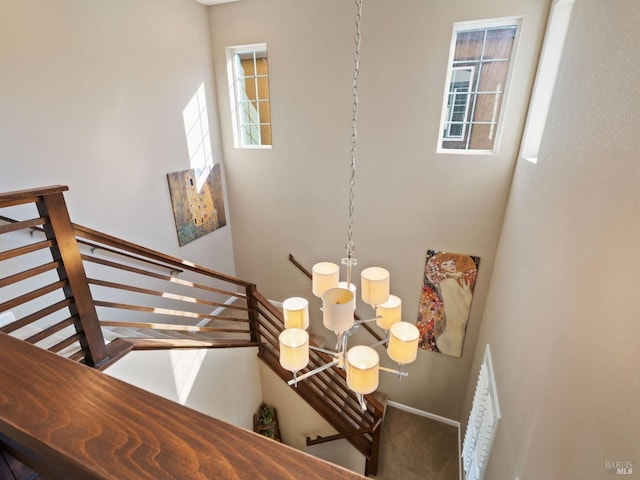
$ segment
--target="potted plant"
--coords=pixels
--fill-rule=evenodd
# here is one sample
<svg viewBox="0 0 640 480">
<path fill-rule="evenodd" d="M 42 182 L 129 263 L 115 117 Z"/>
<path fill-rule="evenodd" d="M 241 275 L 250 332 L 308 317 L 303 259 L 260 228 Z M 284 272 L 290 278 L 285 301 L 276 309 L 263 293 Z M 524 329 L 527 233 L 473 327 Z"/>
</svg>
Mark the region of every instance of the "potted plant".
<svg viewBox="0 0 640 480">
<path fill-rule="evenodd" d="M 277 422 L 275 408 L 263 403 L 259 408 L 257 414 L 254 415 L 254 430 L 258 433 L 269 438 L 278 439 Z"/>
</svg>

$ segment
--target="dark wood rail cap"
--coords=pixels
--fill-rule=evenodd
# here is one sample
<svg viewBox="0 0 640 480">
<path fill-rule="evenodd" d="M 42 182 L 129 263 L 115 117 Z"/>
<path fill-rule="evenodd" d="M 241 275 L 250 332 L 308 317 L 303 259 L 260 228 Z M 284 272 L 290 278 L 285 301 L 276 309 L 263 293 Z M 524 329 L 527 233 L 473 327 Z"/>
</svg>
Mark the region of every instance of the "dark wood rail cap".
<svg viewBox="0 0 640 480">
<path fill-rule="evenodd" d="M 34 453 L 51 467 L 51 473 L 62 471 L 70 478 L 79 479 L 252 479 L 356 479 L 364 477 L 248 431 L 215 419 L 120 381 L 96 370 L 76 363 L 4 334 L 0 333 L 0 432 Z"/>
<path fill-rule="evenodd" d="M 67 191 L 69 190 L 69 186 L 57 185 L 42 187 L 21 190 L 15 191 L 5 192 L 0 194 L 0 202 L 6 200 L 11 200 L 35 197 L 48 195 Z"/>
<path fill-rule="evenodd" d="M 43 199 L 59 195 L 61 196 L 63 192 L 68 190 L 68 187 L 59 185 L 52 186 L 0 193 L 0 208 L 29 203 L 39 202 L 43 201 Z"/>
</svg>

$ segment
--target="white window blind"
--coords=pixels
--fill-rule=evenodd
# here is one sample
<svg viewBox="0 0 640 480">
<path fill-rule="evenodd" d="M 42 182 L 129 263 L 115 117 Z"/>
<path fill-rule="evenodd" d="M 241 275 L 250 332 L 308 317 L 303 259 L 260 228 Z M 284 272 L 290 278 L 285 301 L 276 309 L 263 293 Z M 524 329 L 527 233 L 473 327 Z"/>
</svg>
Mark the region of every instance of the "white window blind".
<svg viewBox="0 0 640 480">
<path fill-rule="evenodd" d="M 486 471 L 496 433 L 500 420 L 500 412 L 492 366 L 489 346 L 487 344 L 479 374 L 462 450 L 462 460 L 465 480 L 483 480 Z"/>
</svg>

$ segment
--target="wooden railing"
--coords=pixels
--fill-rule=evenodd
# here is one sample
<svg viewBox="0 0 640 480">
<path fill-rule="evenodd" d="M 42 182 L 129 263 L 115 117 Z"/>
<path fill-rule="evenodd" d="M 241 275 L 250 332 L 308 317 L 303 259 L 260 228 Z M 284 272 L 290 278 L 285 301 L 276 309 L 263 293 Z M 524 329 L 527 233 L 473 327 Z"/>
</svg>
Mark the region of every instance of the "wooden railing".
<svg viewBox="0 0 640 480">
<path fill-rule="evenodd" d="M 279 367 L 278 334 L 284 328 L 282 313 L 260 294 L 252 283 L 71 223 L 64 202 L 63 193 L 68 188 L 56 186 L 0 195 L 0 236 L 9 249 L 0 252 L 3 276 L 0 280 L 0 311 L 14 311 L 16 319 L 0 327 L 0 331 L 98 369 L 105 368 L 132 348 L 205 347 L 259 346 L 259 357 L 284 380 L 290 380 L 291 374 Z M 308 445 L 345 437 L 367 458 L 366 473 L 376 474 L 382 419 L 384 407 L 374 395 L 367 396 L 369 408 L 363 413 L 355 396 L 347 387 L 343 371 L 333 367 L 299 384 L 296 391 L 339 432 L 336 436 L 308 440 Z M 328 361 L 325 354 L 312 352 L 309 370 Z M 168 338 L 148 340 L 143 332 L 151 330 L 172 333 Z M 104 336 L 126 337 L 135 330 L 139 338 L 117 338 L 108 344 Z M 197 334 L 199 338 L 177 338 L 183 334 Z"/>
<path fill-rule="evenodd" d="M 0 312 L 13 311 L 17 319 L 1 327 L 0 331 L 20 337 L 27 342 L 41 344 L 53 352 L 59 353 L 97 368 L 104 368 L 125 354 L 131 347 L 124 342 L 112 342 L 107 345 L 104 340 L 72 227 L 63 197 L 67 187 L 56 186 L 48 188 L 7 193 L 0 196 L 0 207 L 4 213 L 8 211 L 23 214 L 23 220 L 0 225 L 0 234 L 4 245 L 12 247 L 0 252 L 3 276 L 0 280 Z M 25 235 L 21 232 L 39 227 L 44 234 L 44 238 Z"/>
<path fill-rule="evenodd" d="M 75 480 L 90 479 L 138 480 L 189 479 L 263 479 L 356 480 L 362 476 L 314 458 L 262 436 L 217 420 L 78 364 L 24 342 L 0 333 L 0 377 L 2 381 L 0 392 L 0 449 L 50 480 L 61 479 Z M 16 478 L 4 475 L 0 462 L 0 478 Z M 34 478 L 26 474 L 22 478 Z"/>
</svg>

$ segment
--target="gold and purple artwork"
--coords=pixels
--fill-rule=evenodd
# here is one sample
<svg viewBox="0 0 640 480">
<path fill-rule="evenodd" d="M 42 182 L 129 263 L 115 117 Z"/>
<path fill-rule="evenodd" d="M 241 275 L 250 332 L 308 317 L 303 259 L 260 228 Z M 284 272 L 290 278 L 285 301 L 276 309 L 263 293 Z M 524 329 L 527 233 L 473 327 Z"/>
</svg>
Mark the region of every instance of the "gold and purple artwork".
<svg viewBox="0 0 640 480">
<path fill-rule="evenodd" d="M 220 164 L 215 164 L 199 189 L 195 171 L 193 169 L 167 174 L 169 188 L 179 245 L 182 246 L 213 231 L 226 225 L 225 213 Z"/>
<path fill-rule="evenodd" d="M 467 325 L 480 258 L 464 254 L 458 254 L 435 250 L 427 250 L 426 260 L 423 283 L 418 315 L 417 324 L 420 334 L 419 346 L 423 349 L 456 357 L 461 357 Z"/>
</svg>

